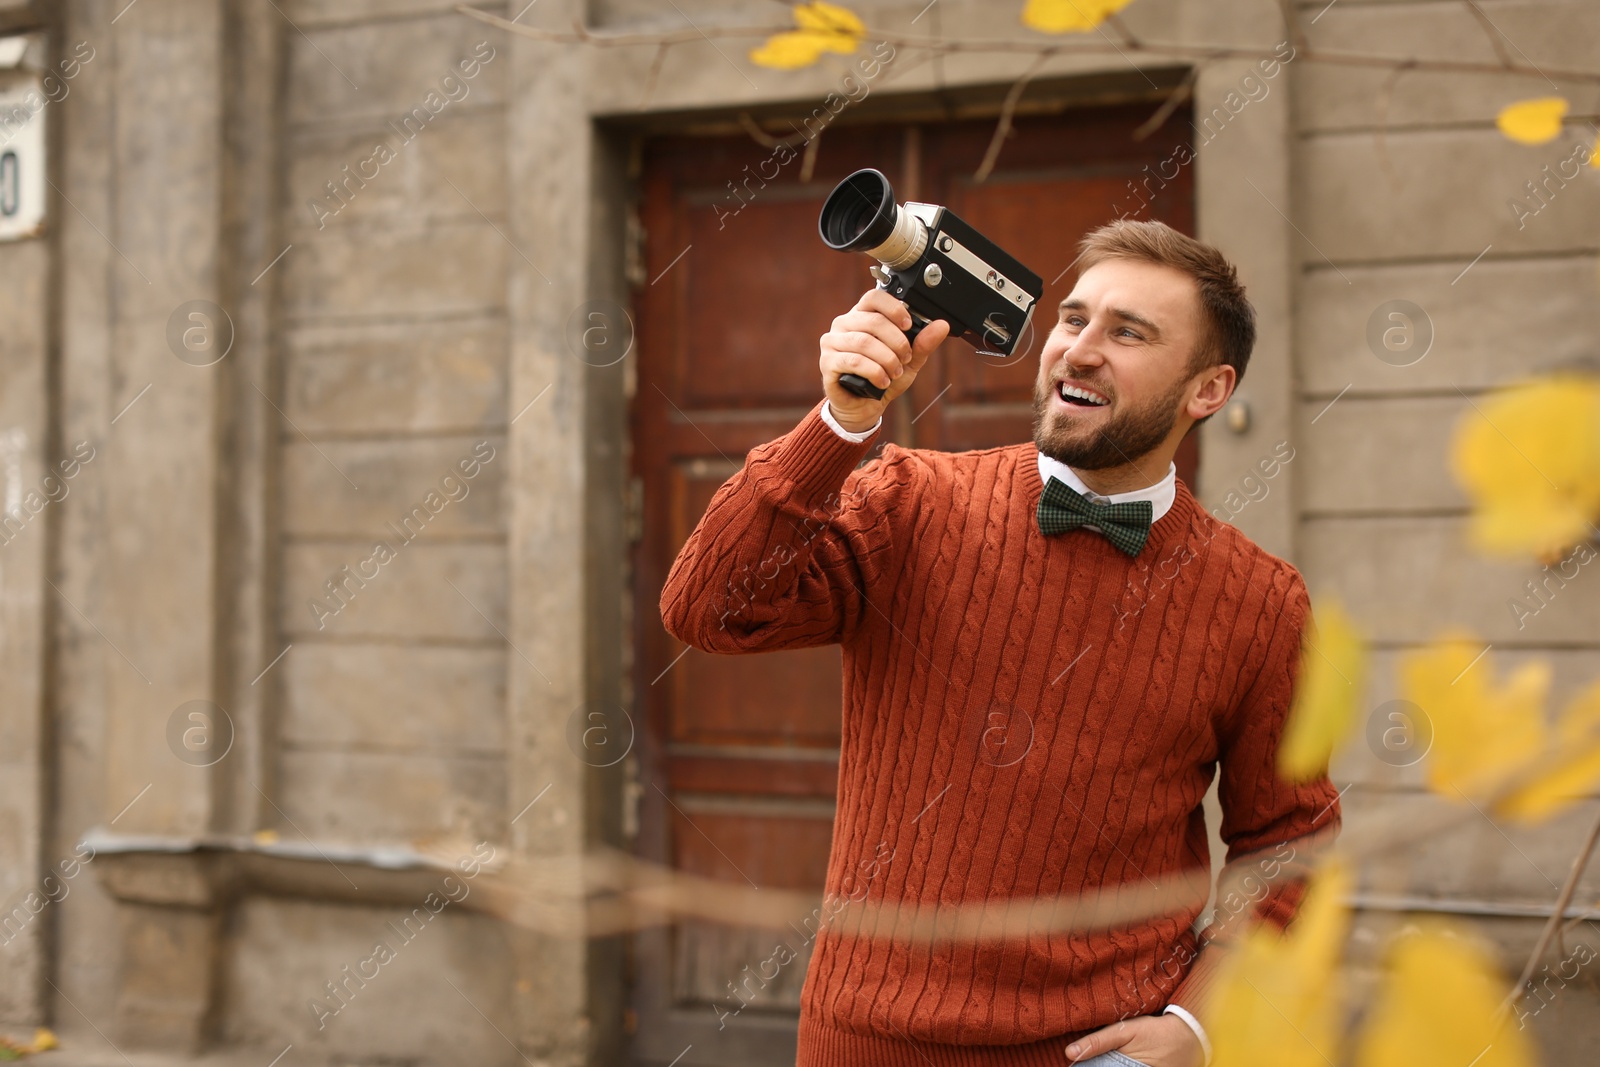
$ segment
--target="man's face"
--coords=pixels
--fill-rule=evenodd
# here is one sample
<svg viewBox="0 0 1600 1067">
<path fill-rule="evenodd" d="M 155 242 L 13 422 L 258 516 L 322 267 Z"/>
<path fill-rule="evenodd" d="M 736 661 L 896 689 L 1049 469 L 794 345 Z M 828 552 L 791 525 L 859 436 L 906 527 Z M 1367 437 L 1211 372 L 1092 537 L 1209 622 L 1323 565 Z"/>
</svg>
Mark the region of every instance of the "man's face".
<svg viewBox="0 0 1600 1067">
<path fill-rule="evenodd" d="M 1110 259 L 1088 268 L 1060 307 L 1058 321 L 1046 339 L 1036 384 L 1034 434 L 1037 447 L 1045 455 L 1080 470 L 1100 470 L 1133 464 L 1168 440 L 1195 388 L 1190 362 L 1201 339 L 1201 311 L 1195 282 L 1176 268 L 1140 261 Z"/>
</svg>

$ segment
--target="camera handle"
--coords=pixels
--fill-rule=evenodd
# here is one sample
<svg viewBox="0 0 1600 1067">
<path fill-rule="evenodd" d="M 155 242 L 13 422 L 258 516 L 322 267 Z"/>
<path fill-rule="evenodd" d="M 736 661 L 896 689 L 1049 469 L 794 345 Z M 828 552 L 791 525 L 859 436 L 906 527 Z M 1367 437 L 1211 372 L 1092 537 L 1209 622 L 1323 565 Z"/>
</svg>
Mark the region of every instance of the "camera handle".
<svg viewBox="0 0 1600 1067">
<path fill-rule="evenodd" d="M 841 387 L 856 396 L 871 399 L 882 399 L 886 390 L 878 387 L 865 377 L 850 373 L 840 375 L 838 382 Z M 917 312 L 911 311 L 913 322 L 911 329 L 903 331 L 908 341 L 914 343 L 921 330 L 933 320 L 922 318 Z"/>
</svg>

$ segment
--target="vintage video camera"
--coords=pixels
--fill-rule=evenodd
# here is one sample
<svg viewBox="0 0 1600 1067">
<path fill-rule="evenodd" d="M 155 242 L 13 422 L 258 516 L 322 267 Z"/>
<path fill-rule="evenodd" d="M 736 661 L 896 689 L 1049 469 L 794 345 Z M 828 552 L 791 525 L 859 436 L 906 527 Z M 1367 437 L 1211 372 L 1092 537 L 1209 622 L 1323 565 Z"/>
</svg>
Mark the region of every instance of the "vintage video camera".
<svg viewBox="0 0 1600 1067">
<path fill-rule="evenodd" d="M 1028 343 L 1030 319 L 1043 290 L 1042 279 L 943 206 L 923 203 L 897 204 L 890 183 L 880 171 L 862 168 L 841 181 L 827 197 L 819 216 L 819 231 L 823 242 L 836 251 L 862 251 L 880 262 L 870 268 L 880 287 L 907 304 L 914 324 L 905 334 L 912 341 L 929 321 L 943 319 L 951 324 L 951 335 L 964 338 L 982 353 L 1009 356 Z M 839 384 L 855 395 L 879 400 L 885 392 L 860 375 L 841 374 Z"/>
</svg>

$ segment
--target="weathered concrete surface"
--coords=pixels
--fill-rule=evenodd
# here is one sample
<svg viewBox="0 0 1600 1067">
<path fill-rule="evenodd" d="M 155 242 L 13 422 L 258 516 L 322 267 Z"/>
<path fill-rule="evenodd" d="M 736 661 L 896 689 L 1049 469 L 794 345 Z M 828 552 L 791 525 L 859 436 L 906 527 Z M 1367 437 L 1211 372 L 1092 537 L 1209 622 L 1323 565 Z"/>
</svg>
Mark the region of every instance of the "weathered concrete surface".
<svg viewBox="0 0 1600 1067">
<path fill-rule="evenodd" d="M 371 844 L 436 834 L 480 835 L 530 860 L 624 837 L 622 777 L 594 773 L 566 750 L 567 717 L 586 699 L 627 699 L 623 507 L 629 369 L 587 369 L 563 350 L 562 323 L 584 299 L 626 300 L 624 236 L 630 184 L 627 132 L 598 134 L 592 119 L 695 110 L 726 120 L 747 106 L 821 98 L 836 82 L 831 66 L 784 74 L 750 67 L 736 44 L 675 47 L 646 99 L 651 49 L 575 50 L 514 40 L 451 12 L 452 0 L 304 0 L 252 7 L 205 0 L 67 0 L 59 36 L 100 50 L 49 116 L 64 132 L 51 237 L 0 248 L 0 432 L 21 426 L 20 477 L 27 483 L 58 448 L 86 439 L 100 451 L 45 524 L 0 549 L 0 604 L 4 609 L 0 887 L 22 888 L 96 825 L 169 834 L 202 828 Z M 1454 423 L 1487 388 L 1594 353 L 1598 195 L 1588 172 L 1521 221 L 1507 203 L 1589 133 L 1576 123 L 1549 146 L 1512 146 L 1492 128 L 1498 106 L 1552 89 L 1538 79 L 1402 74 L 1382 105 L 1387 71 L 1296 62 L 1199 153 L 1199 230 L 1237 260 L 1262 316 L 1262 338 L 1243 393 L 1254 414 L 1249 432 L 1206 427 L 1201 489 L 1213 509 L 1282 440 L 1298 455 L 1236 522 L 1302 567 L 1315 592 L 1337 592 L 1382 646 L 1367 706 L 1395 697 L 1394 656 L 1452 624 L 1473 627 L 1501 665 L 1551 655 L 1563 696 L 1600 674 L 1600 626 L 1587 568 L 1528 617 L 1507 607 L 1541 572 L 1471 554 L 1445 452 Z M 124 1062 L 84 1020 L 104 1029 L 143 1067 L 136 1042 L 184 1051 L 219 1041 L 259 1067 L 292 1043 L 306 1061 L 619 1062 L 624 994 L 615 946 L 511 932 L 478 915 L 449 912 L 322 1030 L 306 1002 L 324 980 L 364 955 L 394 905 L 324 885 L 325 899 L 213 894 L 180 861 L 153 855 L 136 877 L 88 865 L 50 909 L 59 997 L 41 984 L 41 925 L 0 952 L 0 1022 L 54 1021 L 70 1038 L 62 1063 Z M 1431 841 L 1403 871 L 1414 893 L 1499 907 L 1547 904 L 1594 799 L 1548 825 L 1511 831 L 1522 857 L 1481 820 Z M 1494 60 L 1494 46 L 1462 4 L 1336 4 L 1310 30 L 1318 47 Z M 1272 0 L 1139 0 L 1123 16 L 1135 34 L 1190 43 L 1276 43 L 1285 36 Z M 611 31 L 783 20 L 779 4 L 540 0 L 522 21 L 564 31 L 576 17 Z M 478 440 L 497 450 L 479 478 L 325 619 L 308 607 L 426 495 Z M 1336 765 L 1351 827 L 1436 811 L 1414 768 L 1390 769 L 1358 737 Z M 1497 3 L 1491 17 L 1533 62 L 1552 67 L 1591 63 L 1592 4 Z M 870 22 L 910 33 L 1023 36 L 984 2 L 914 2 L 858 5 Z M 210 771 L 183 765 L 166 746 L 165 721 L 179 702 L 202 696 L 228 707 L 238 747 Z M 238 348 L 211 369 L 180 364 L 166 346 L 166 318 L 190 298 L 227 305 Z M 1427 357 L 1406 368 L 1384 364 L 1367 348 L 1367 318 L 1392 298 L 1424 307 L 1436 336 Z M 1011 81 L 1017 57 L 968 55 L 892 71 L 874 95 Z M 1533 1022 L 1556 1063 L 1594 1039 L 1594 994 L 1572 985 Z M 469 86 L 406 142 L 387 124 L 420 105 L 481 41 L 495 50 Z M 1126 72 L 1129 61 L 1113 54 L 1052 58 L 1036 77 Z M 1534 938 L 1535 918 L 1485 920 L 1512 967 Z M 1202 112 L 1221 101 L 1246 68 L 1209 62 L 1194 91 Z M 382 142 L 395 154 L 375 175 L 327 193 Z M 0 27 L 25 16 L 18 0 L 0 0 Z"/>
</svg>

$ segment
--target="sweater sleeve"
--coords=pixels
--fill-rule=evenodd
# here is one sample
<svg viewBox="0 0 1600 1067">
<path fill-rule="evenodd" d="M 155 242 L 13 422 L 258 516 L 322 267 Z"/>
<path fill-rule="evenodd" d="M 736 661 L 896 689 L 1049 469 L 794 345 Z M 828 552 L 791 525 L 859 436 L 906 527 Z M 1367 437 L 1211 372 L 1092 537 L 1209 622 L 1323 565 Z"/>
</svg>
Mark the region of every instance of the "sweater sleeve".
<svg viewBox="0 0 1600 1067">
<path fill-rule="evenodd" d="M 856 470 L 877 436 L 855 444 L 831 430 L 820 416 L 821 402 L 787 435 L 751 450 L 744 467 L 720 487 L 672 565 L 660 597 L 661 619 L 669 634 L 708 653 L 742 653 L 814 646 L 847 641 L 865 613 L 873 610 L 866 600 L 872 587 L 903 558 L 921 480 L 909 453 L 890 446 L 885 455 Z"/>
<path fill-rule="evenodd" d="M 1245 931 L 1256 918 L 1283 930 L 1291 921 L 1304 891 L 1309 862 L 1338 833 L 1341 817 L 1338 793 L 1325 772 L 1301 784 L 1288 781 L 1277 770 L 1278 752 L 1299 671 L 1303 632 L 1310 620 L 1309 600 L 1301 576 L 1286 564 L 1274 580 L 1274 594 L 1262 608 L 1261 626 L 1269 628 L 1263 652 L 1252 658 L 1261 665 L 1221 733 L 1219 798 L 1223 815 L 1220 834 L 1227 846 L 1227 859 L 1220 873 L 1213 922 L 1202 934 L 1202 949 L 1169 1001 L 1204 1019 L 1207 999 L 1229 940 Z"/>
</svg>

